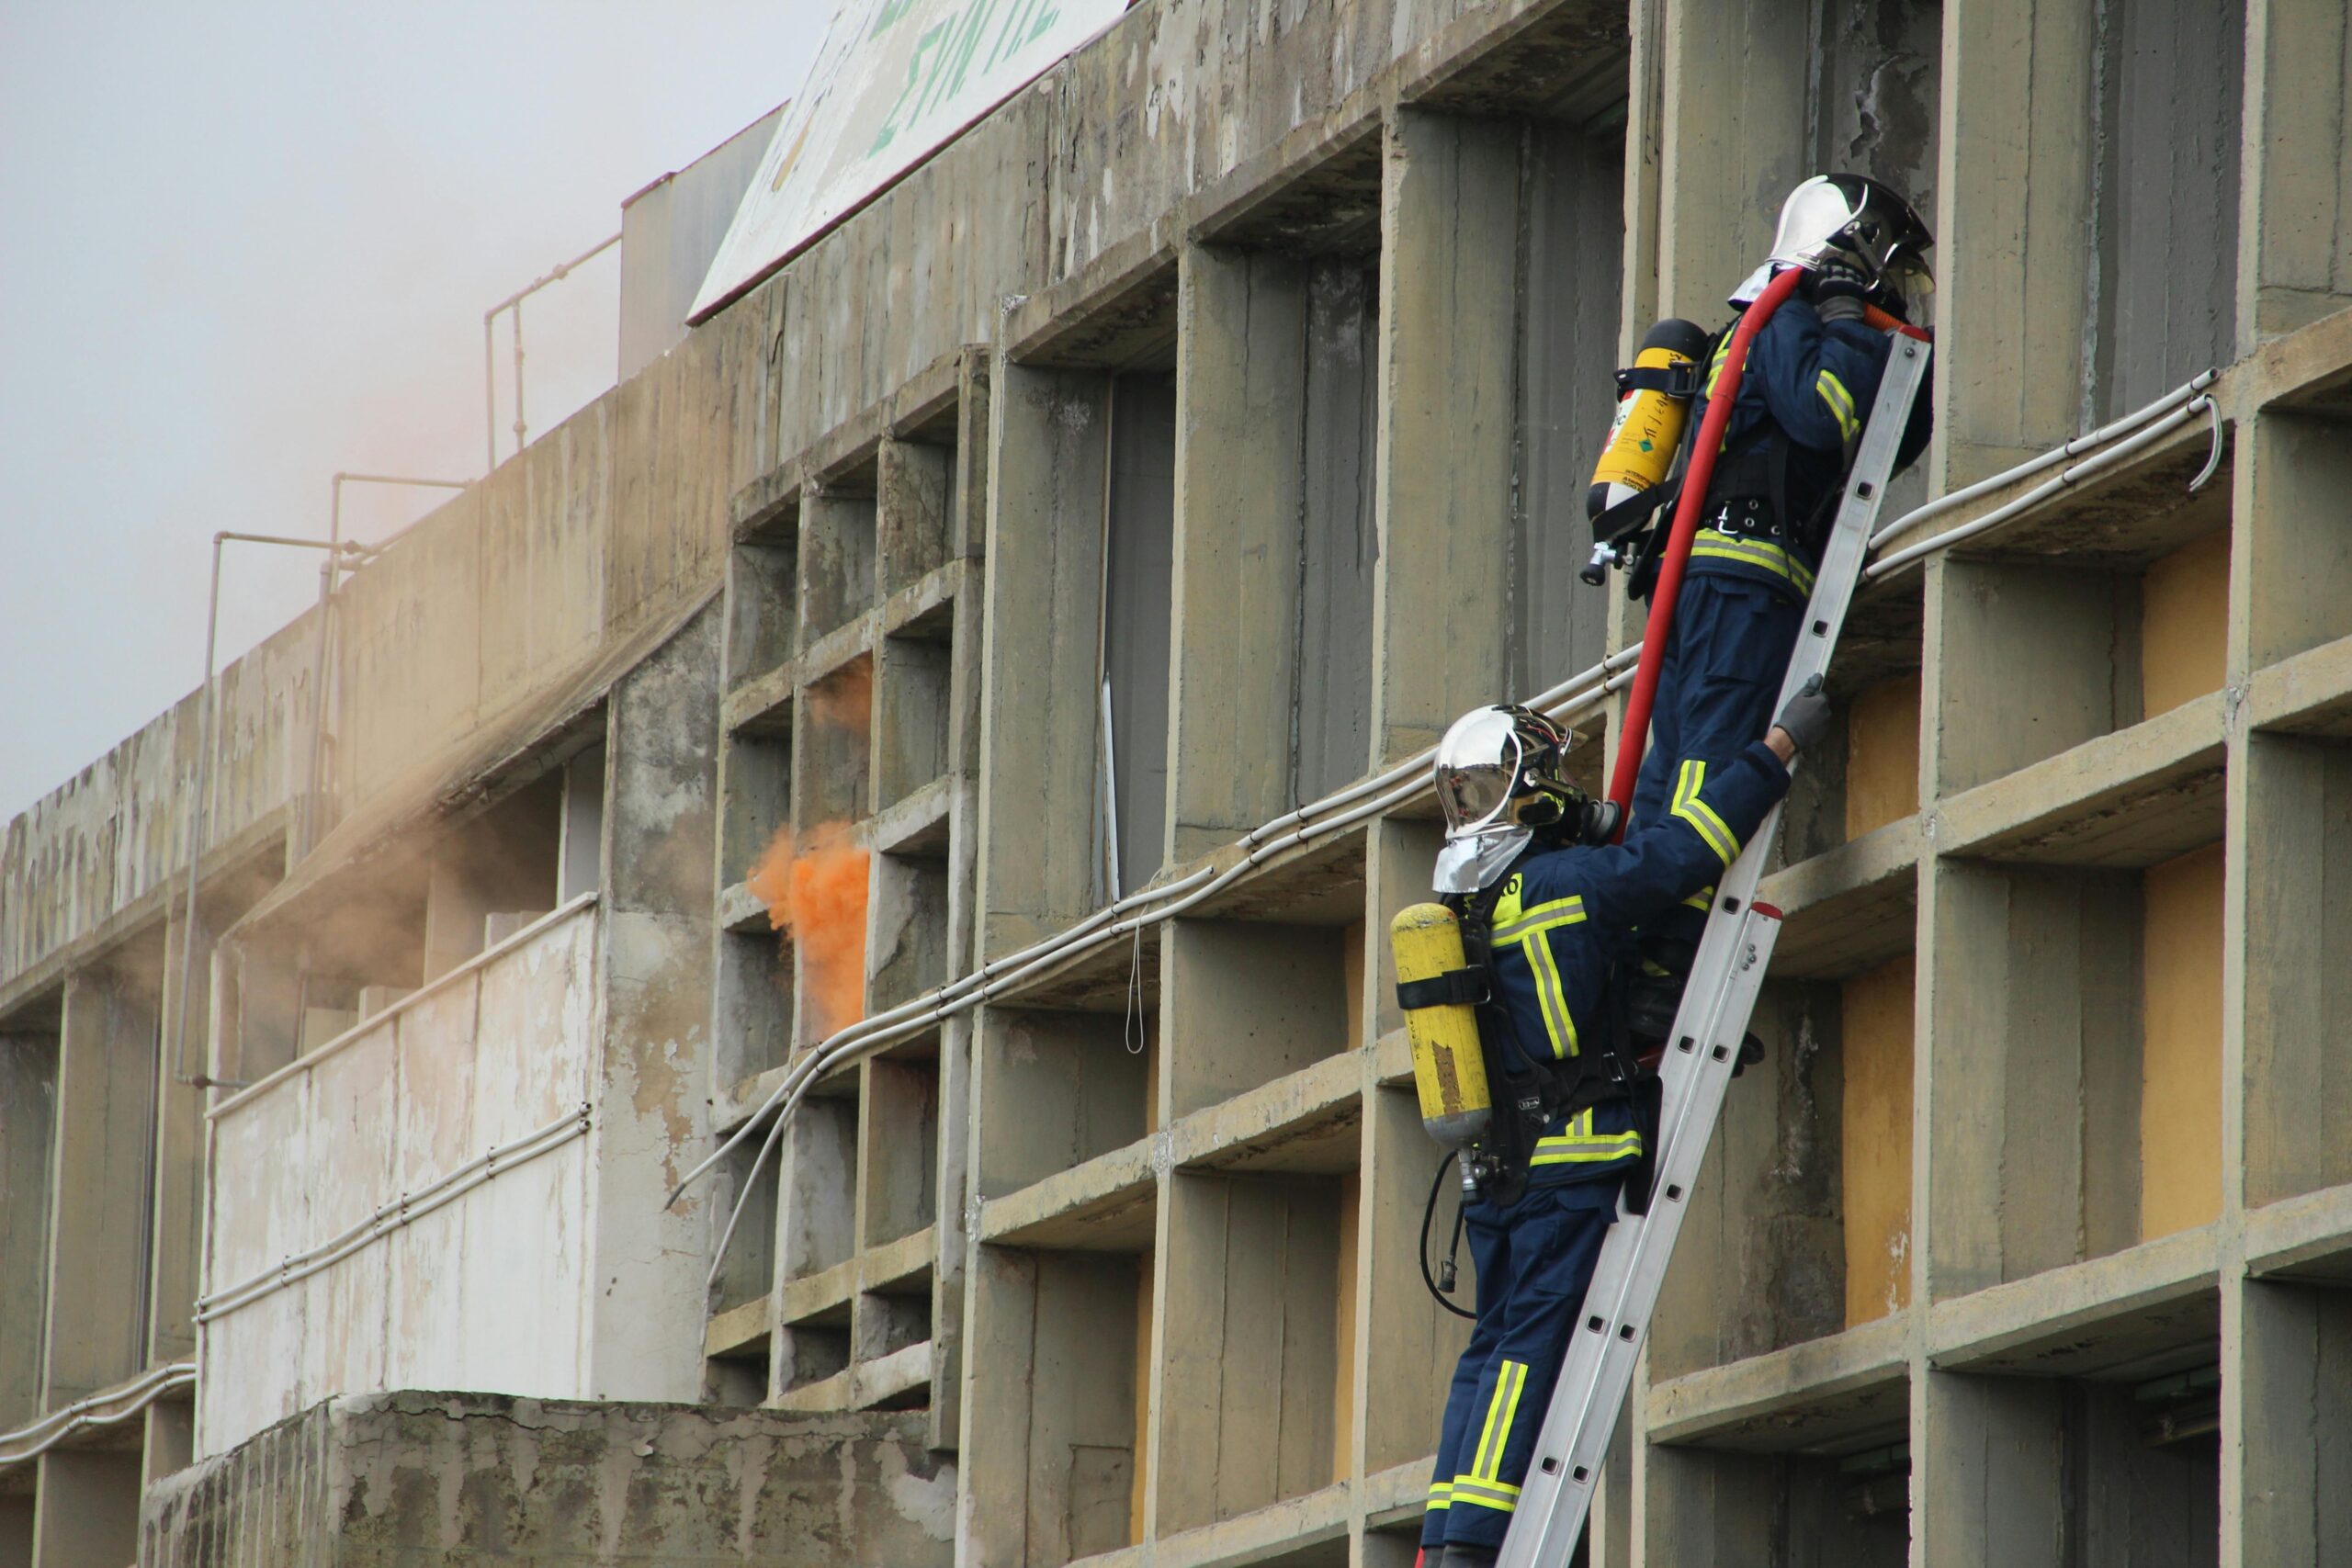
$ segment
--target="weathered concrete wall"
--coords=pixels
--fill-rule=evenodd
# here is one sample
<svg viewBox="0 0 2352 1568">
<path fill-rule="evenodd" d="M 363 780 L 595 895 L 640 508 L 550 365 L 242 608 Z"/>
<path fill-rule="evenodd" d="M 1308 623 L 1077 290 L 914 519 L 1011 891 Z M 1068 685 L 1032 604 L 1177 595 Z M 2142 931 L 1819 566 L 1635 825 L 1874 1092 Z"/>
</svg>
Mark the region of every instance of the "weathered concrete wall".
<svg viewBox="0 0 2352 1568">
<path fill-rule="evenodd" d="M 141 1510 L 138 1548 L 141 1568 L 222 1568 L 257 1562 L 278 1568 L 390 1568 L 397 1564 L 746 1563 L 766 1568 L 916 1568 L 949 1561 L 954 1513 L 954 1470 L 923 1450 L 919 1413 L 794 1418 L 769 1412 L 649 1404 L 595 1404 L 458 1393 L 406 1392 L 325 1401 L 150 1489 Z"/>
<path fill-rule="evenodd" d="M 619 376 L 625 382 L 689 335 L 685 319 L 710 264 L 763 158 L 783 111 L 781 105 L 684 169 L 662 177 L 623 202 L 621 254 Z"/>
<path fill-rule="evenodd" d="M 315 1054 L 223 1106 L 213 1120 L 206 1293 L 216 1296 L 334 1238 L 378 1211 L 588 1105 L 594 1120 L 608 1099 L 593 1077 L 602 1030 L 597 974 L 599 910 L 589 905 L 391 1012 L 330 1053 Z M 424 1383 L 551 1396 L 590 1393 L 591 1258 L 593 1141 L 566 1141 L 402 1225 L 390 1226 L 326 1269 L 213 1317 L 199 1328 L 205 1362 L 223 1373 L 208 1381 L 199 1402 L 197 1452 L 215 1455 L 323 1397 Z"/>
</svg>

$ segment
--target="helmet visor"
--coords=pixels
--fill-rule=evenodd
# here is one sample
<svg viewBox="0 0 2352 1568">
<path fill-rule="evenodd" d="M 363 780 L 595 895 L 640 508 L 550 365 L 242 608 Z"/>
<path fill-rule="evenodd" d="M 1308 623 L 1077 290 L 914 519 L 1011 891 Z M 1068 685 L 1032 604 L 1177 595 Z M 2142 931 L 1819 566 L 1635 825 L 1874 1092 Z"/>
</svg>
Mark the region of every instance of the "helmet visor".
<svg viewBox="0 0 2352 1568">
<path fill-rule="evenodd" d="M 1495 823 L 1508 804 L 1517 774 L 1517 768 L 1490 763 L 1468 765 L 1441 765 L 1437 771 L 1436 786 L 1450 837 L 1470 832 Z"/>
</svg>

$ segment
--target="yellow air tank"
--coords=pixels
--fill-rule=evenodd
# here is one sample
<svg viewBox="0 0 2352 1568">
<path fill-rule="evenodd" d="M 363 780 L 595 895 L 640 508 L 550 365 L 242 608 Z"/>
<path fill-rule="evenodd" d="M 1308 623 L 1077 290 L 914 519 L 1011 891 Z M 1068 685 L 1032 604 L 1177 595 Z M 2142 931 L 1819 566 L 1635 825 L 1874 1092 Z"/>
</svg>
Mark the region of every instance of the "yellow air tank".
<svg viewBox="0 0 2352 1568">
<path fill-rule="evenodd" d="M 1600 519 L 1611 508 L 1663 482 L 1679 446 L 1691 399 L 1659 386 L 1627 386 L 1617 405 L 1611 427 L 1585 502 L 1589 518 Z M 1648 378 L 1680 370 L 1694 382 L 1713 339 L 1705 331 L 1689 321 L 1671 318 L 1657 321 L 1644 337 L 1633 371 Z"/>
<path fill-rule="evenodd" d="M 1426 1130 L 1440 1144 L 1459 1149 L 1476 1141 L 1487 1131 L 1491 1116 L 1491 1101 L 1474 1006 L 1465 1001 L 1442 1001 L 1430 1005 L 1407 1007 L 1406 1019 L 1421 1113 Z M 1400 989 L 1463 970 L 1466 963 L 1460 925 L 1454 912 L 1441 903 L 1426 902 L 1404 908 L 1392 920 L 1392 945 Z"/>
</svg>

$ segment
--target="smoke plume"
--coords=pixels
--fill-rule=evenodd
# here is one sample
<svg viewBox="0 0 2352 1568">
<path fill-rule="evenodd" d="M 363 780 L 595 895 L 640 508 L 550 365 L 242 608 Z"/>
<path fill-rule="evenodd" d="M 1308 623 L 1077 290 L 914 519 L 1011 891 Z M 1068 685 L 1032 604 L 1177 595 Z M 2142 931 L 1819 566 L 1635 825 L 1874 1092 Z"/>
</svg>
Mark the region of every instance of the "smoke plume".
<svg viewBox="0 0 2352 1568">
<path fill-rule="evenodd" d="M 831 821 L 797 836 L 788 825 L 778 829 L 751 871 L 746 886 L 767 908 L 771 926 L 798 948 L 802 962 L 802 996 L 814 1010 L 817 1034 L 828 1034 L 863 1018 L 868 869 L 868 852 L 848 841 L 848 825 Z"/>
</svg>

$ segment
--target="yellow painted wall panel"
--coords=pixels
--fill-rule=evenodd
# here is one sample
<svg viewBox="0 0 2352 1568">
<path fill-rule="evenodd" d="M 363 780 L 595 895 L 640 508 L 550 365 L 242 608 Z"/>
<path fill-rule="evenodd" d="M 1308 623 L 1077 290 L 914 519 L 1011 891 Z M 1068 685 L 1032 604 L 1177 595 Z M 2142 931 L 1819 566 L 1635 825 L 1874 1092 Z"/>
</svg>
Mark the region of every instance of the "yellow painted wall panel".
<svg viewBox="0 0 2352 1568">
<path fill-rule="evenodd" d="M 1846 1325 L 1849 1326 L 1888 1315 L 1908 1305 L 1910 1292 L 1914 957 L 1905 955 L 1844 982 L 1841 1197 L 1846 1252 Z"/>
<path fill-rule="evenodd" d="M 2225 673 L 2230 534 L 2225 529 L 2199 538 L 2150 565 L 2143 583 L 2143 716 L 2154 716 L 2222 687 Z"/>
<path fill-rule="evenodd" d="M 1870 686 L 1854 699 L 1849 710 L 1845 830 L 1849 840 L 1916 813 L 1918 803 L 1920 678 L 1915 674 Z"/>
<path fill-rule="evenodd" d="M 2200 1225 L 2216 1218 L 2220 1209 L 2222 975 L 2224 859 L 2218 843 L 2149 869 L 2143 876 L 2144 1028 L 2141 1114 L 2141 1232 L 2143 1241 Z"/>
</svg>

